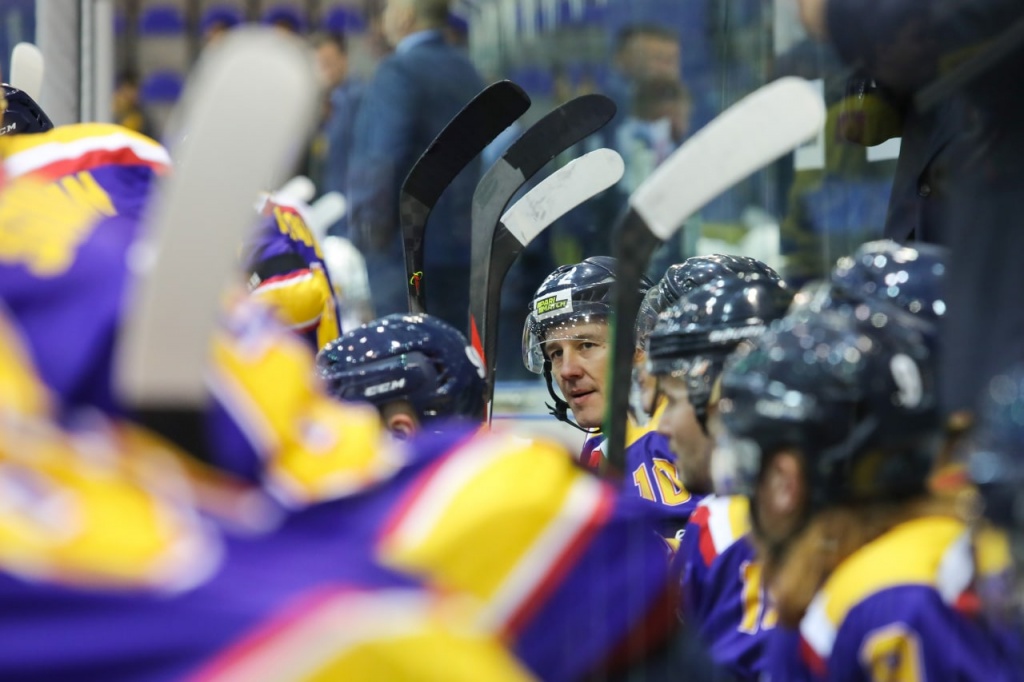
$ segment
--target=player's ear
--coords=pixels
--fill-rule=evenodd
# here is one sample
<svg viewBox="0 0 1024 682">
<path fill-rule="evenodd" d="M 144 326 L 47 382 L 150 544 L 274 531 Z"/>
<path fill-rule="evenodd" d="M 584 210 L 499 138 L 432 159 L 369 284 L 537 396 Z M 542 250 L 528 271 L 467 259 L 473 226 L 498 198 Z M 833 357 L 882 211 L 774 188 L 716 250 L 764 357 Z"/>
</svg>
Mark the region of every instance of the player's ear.
<svg viewBox="0 0 1024 682">
<path fill-rule="evenodd" d="M 391 414 L 387 419 L 386 423 L 386 427 L 391 434 L 397 439 L 402 440 L 407 440 L 417 431 L 417 425 L 414 416 L 403 411 Z"/>
</svg>

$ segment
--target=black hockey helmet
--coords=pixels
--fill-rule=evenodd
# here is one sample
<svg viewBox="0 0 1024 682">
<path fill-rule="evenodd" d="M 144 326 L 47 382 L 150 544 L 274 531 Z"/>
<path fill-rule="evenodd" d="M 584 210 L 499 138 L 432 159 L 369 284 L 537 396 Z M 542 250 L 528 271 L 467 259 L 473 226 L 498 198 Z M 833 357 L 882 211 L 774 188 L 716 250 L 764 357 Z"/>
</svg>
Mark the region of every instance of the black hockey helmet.
<svg viewBox="0 0 1024 682">
<path fill-rule="evenodd" d="M 1 84 L 3 89 L 3 99 L 6 103 L 3 112 L 3 121 L 0 127 L 0 135 L 24 134 L 45 132 L 54 128 L 54 125 L 39 105 L 25 92 L 5 83 Z"/>
<path fill-rule="evenodd" d="M 325 346 L 317 355 L 317 366 L 330 394 L 342 400 L 369 402 L 379 407 L 396 400 L 408 400 L 421 422 L 458 417 L 481 420 L 483 416 L 484 369 L 482 361 L 460 332 L 446 322 L 433 316 L 393 314 L 370 322 L 350 331 Z"/>
<path fill-rule="evenodd" d="M 688 292 L 673 306 L 661 314 L 648 342 L 647 364 L 648 372 L 656 377 L 670 375 L 682 377 L 687 385 L 688 395 L 698 417 L 703 423 L 714 383 L 720 375 L 726 358 L 741 342 L 758 338 L 771 322 L 785 315 L 793 295 L 778 278 L 756 274 L 730 274 Z"/>
<path fill-rule="evenodd" d="M 552 385 L 551 364 L 545 352 L 545 342 L 578 338 L 578 326 L 592 322 L 606 322 L 614 307 L 613 290 L 616 279 L 617 260 L 607 256 L 597 256 L 586 259 L 578 264 L 560 266 L 543 281 L 531 300 L 522 338 L 522 352 L 524 364 L 531 372 L 543 374 L 554 403 L 552 414 L 562 421 L 572 424 L 568 417 L 568 404 L 556 394 Z M 641 280 L 639 294 L 644 295 L 653 284 L 645 277 Z"/>
<path fill-rule="evenodd" d="M 805 310 L 790 314 L 775 324 L 752 345 L 739 348 L 723 372 L 718 411 L 729 434 L 721 439 L 712 464 L 716 492 L 752 494 L 766 457 L 788 446 L 800 450 L 805 457 L 811 509 L 843 503 L 903 499 L 923 492 L 943 433 L 933 366 L 928 348 L 919 333 L 884 313 L 870 314 L 863 319 L 831 309 L 817 313 Z"/>
<path fill-rule="evenodd" d="M 669 267 L 660 281 L 648 290 L 638 311 L 636 327 L 637 344 L 642 347 L 646 347 L 646 341 L 657 322 L 658 315 L 666 310 L 688 292 L 718 279 L 727 278 L 732 275 L 749 274 L 757 274 L 766 279 L 781 282 L 781 278 L 777 272 L 765 263 L 749 257 L 717 254 L 706 256 L 695 256 Z"/>
</svg>

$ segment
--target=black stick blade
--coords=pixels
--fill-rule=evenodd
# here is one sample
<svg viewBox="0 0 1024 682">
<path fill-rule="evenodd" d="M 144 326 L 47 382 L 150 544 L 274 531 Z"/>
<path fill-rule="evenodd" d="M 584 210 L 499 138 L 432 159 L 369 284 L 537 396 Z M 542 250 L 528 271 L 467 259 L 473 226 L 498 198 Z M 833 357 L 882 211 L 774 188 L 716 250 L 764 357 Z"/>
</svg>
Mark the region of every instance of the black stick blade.
<svg viewBox="0 0 1024 682">
<path fill-rule="evenodd" d="M 459 112 L 437 136 L 416 162 L 403 182 L 399 199 L 400 223 L 402 233 L 410 311 L 423 313 L 425 296 L 423 277 L 423 249 L 427 219 L 443 192 L 466 166 L 503 131 L 519 118 L 530 106 L 530 99 L 520 87 L 510 81 L 504 80 L 493 84 L 482 91 Z"/>
<path fill-rule="evenodd" d="M 470 288 L 469 335 L 471 341 L 483 359 L 487 370 L 487 396 L 489 405 L 493 395 L 497 337 L 497 305 L 488 305 L 488 301 L 499 300 L 504 273 L 499 276 L 492 270 L 495 246 L 495 234 L 499 229 L 500 218 L 509 202 L 519 189 L 555 157 L 603 127 L 615 116 L 615 103 L 604 95 L 591 94 L 576 98 L 549 113 L 523 134 L 483 177 L 473 196 L 473 222 Z"/>
</svg>

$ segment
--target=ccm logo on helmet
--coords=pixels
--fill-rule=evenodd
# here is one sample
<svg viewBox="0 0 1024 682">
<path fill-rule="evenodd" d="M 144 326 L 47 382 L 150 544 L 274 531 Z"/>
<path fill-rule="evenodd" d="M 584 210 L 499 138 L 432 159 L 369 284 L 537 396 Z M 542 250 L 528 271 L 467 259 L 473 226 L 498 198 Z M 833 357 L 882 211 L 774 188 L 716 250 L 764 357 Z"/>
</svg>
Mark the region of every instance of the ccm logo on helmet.
<svg viewBox="0 0 1024 682">
<path fill-rule="evenodd" d="M 405 378 L 391 381 L 368 387 L 364 392 L 364 397 L 371 397 L 403 388 L 406 382 Z"/>
</svg>

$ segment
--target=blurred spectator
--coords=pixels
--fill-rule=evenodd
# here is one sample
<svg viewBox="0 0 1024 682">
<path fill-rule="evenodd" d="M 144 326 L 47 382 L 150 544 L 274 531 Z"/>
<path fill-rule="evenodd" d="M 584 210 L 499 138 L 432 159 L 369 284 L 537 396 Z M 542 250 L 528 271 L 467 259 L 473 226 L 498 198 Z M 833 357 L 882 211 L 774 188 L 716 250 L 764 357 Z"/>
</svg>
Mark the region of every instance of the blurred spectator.
<svg viewBox="0 0 1024 682">
<path fill-rule="evenodd" d="M 608 78 L 606 87 L 608 96 L 612 98 L 618 107 L 617 116 L 607 128 L 607 140 L 614 141 L 617 127 L 630 112 L 637 84 L 642 80 L 657 78 L 681 80 L 681 48 L 678 34 L 657 24 L 636 24 L 623 27 L 617 37 L 613 68 Z"/>
<path fill-rule="evenodd" d="M 406 277 L 400 231 L 398 198 L 401 185 L 410 168 L 444 126 L 483 88 L 483 82 L 463 51 L 446 43 L 442 32 L 450 14 L 448 0 L 387 0 L 382 19 L 384 33 L 396 52 L 382 61 L 366 90 L 357 116 L 349 176 L 350 231 L 354 244 L 365 254 L 377 316 L 407 311 Z M 427 310 L 461 329 L 465 328 L 468 305 L 467 275 L 469 262 L 471 203 L 480 168 L 475 161 L 448 187 L 430 216 L 424 256 Z"/>
<path fill-rule="evenodd" d="M 138 76 L 133 72 L 127 71 L 120 74 L 117 79 L 113 96 L 112 112 L 116 123 L 127 128 L 149 136 L 153 135 L 152 126 L 141 106 L 140 99 L 140 86 Z"/>
<path fill-rule="evenodd" d="M 689 94 L 678 78 L 664 77 L 653 77 L 639 82 L 634 91 L 631 110 L 617 130 L 615 148 L 622 155 L 626 168 L 620 186 L 628 196 L 679 146 L 688 133 L 691 104 Z"/>
<path fill-rule="evenodd" d="M 310 176 L 320 194 L 336 191 L 348 196 L 347 182 L 355 121 L 364 90 L 364 84 L 361 79 L 350 75 L 347 45 L 343 35 L 320 34 L 312 38 L 317 64 L 323 81 L 328 92 L 323 123 L 320 132 L 314 141 L 310 162 Z M 347 221 L 344 217 L 329 229 L 330 234 L 348 237 Z"/>
</svg>

